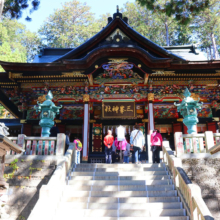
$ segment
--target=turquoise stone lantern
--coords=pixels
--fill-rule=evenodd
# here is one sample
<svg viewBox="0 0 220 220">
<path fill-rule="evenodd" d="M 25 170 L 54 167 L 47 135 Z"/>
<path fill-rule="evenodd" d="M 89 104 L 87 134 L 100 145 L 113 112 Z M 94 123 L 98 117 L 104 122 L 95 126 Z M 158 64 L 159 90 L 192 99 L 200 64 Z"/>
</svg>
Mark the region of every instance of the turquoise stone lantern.
<svg viewBox="0 0 220 220">
<path fill-rule="evenodd" d="M 201 105 L 202 107 L 203 103 L 199 103 L 199 98 L 198 100 L 194 100 L 191 96 L 191 94 L 188 89 L 187 87 L 184 92 L 184 95 L 185 97 L 181 103 L 179 104 L 174 103 L 175 106 L 177 106 L 177 110 L 183 117 L 183 122 L 187 127 L 188 131 L 188 134 L 192 134 L 197 132 L 196 130 L 196 126 L 198 122 L 197 111 L 197 110 L 201 110 Z"/>
<path fill-rule="evenodd" d="M 41 112 L 40 116 L 40 120 L 39 124 L 42 128 L 42 137 L 49 137 L 50 133 L 50 129 L 53 127 L 54 123 L 54 119 L 57 113 L 58 115 L 59 113 L 59 112 L 62 107 L 62 105 L 60 106 L 54 106 L 56 105 L 52 102 L 53 96 L 51 92 L 52 91 L 49 91 L 46 97 L 46 100 L 41 104 L 39 101 L 37 102 L 38 106 L 34 106 L 34 107 L 36 110 L 36 112 Z"/>
</svg>

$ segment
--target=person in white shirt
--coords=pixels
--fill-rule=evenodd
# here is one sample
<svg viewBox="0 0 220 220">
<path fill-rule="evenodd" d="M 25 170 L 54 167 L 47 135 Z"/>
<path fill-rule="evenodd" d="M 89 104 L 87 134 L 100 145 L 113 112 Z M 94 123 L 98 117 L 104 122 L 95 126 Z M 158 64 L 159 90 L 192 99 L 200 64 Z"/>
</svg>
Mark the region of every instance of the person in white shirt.
<svg viewBox="0 0 220 220">
<path fill-rule="evenodd" d="M 135 129 L 131 132 L 130 138 L 130 142 L 131 148 L 133 148 L 132 158 L 132 162 L 137 164 L 138 162 L 138 160 L 141 164 L 140 159 L 140 155 L 141 151 L 143 151 L 145 143 L 145 139 L 143 133 L 140 129 L 140 126 L 139 125 L 135 125 Z"/>
</svg>

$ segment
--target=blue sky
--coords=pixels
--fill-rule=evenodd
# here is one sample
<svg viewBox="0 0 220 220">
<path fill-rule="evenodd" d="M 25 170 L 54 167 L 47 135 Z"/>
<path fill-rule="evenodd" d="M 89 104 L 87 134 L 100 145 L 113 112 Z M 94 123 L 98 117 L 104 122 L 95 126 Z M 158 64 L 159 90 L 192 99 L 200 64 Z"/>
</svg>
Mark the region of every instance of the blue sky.
<svg viewBox="0 0 220 220">
<path fill-rule="evenodd" d="M 25 17 L 29 14 L 25 11 L 23 13 L 23 17 L 18 21 L 20 22 L 26 25 L 26 26 L 29 30 L 33 32 L 37 32 L 40 27 L 48 16 L 53 13 L 54 9 L 61 8 L 62 3 L 64 3 L 69 1 L 71 0 L 41 0 L 40 7 L 37 11 L 34 11 L 31 15 L 32 21 L 30 22 L 25 21 Z M 118 4 L 120 8 L 121 7 L 127 2 L 135 2 L 135 0 L 109 0 L 86 0 L 88 1 L 82 0 L 78 0 L 83 3 L 86 2 L 91 8 L 91 12 L 95 13 L 95 14 L 97 18 L 101 15 L 109 12 L 110 13 L 112 14 L 116 12 L 116 7 Z"/>
</svg>

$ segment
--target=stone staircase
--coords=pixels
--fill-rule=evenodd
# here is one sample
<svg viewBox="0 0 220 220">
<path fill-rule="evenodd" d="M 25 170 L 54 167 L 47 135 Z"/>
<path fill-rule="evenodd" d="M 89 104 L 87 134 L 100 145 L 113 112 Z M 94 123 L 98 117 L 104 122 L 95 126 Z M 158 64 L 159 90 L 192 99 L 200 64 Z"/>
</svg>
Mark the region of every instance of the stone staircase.
<svg viewBox="0 0 220 220">
<path fill-rule="evenodd" d="M 164 164 L 141 164 L 137 165 L 131 164 L 81 164 L 75 166 L 68 181 L 68 184 L 64 190 L 62 198 L 54 215 L 56 220 L 64 219 L 67 220 L 79 219 L 98 220 L 182 220 L 189 220 L 185 210 L 175 189 L 170 176 Z"/>
</svg>

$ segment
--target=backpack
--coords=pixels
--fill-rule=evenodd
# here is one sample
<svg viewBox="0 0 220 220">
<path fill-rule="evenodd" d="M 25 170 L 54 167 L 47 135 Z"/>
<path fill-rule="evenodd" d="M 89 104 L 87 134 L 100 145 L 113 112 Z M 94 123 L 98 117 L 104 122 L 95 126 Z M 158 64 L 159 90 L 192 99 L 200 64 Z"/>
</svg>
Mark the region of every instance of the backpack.
<svg viewBox="0 0 220 220">
<path fill-rule="evenodd" d="M 76 150 L 81 151 L 82 149 L 82 142 L 81 144 L 80 140 L 76 139 L 75 142 L 76 140 L 75 146 Z"/>
</svg>

